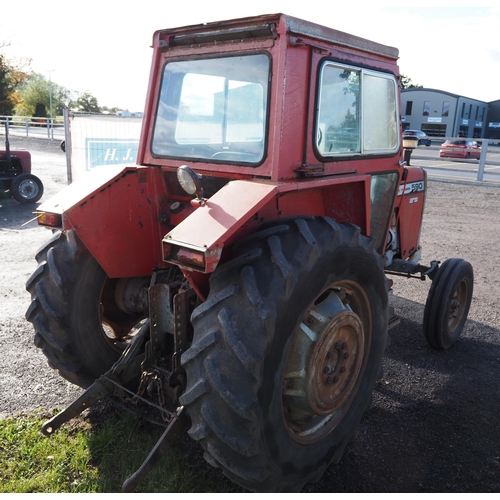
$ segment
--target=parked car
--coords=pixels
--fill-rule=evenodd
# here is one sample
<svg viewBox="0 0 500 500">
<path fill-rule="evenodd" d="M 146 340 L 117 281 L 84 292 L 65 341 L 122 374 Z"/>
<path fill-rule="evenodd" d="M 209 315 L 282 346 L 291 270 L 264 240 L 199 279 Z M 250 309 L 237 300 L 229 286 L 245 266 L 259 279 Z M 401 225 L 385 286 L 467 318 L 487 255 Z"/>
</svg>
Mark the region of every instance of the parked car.
<svg viewBox="0 0 500 500">
<path fill-rule="evenodd" d="M 440 150 L 439 155 L 440 157 L 455 158 L 466 158 L 464 159 L 472 158 L 479 159 L 481 152 L 481 146 L 477 141 L 468 139 L 456 139 L 454 140 L 448 140 L 443 143 Z"/>
<path fill-rule="evenodd" d="M 428 147 L 431 145 L 431 140 L 423 131 L 419 130 L 404 130 L 403 135 L 408 137 L 409 136 L 417 137 L 418 141 L 417 146 L 422 145 L 424 145 Z"/>
</svg>

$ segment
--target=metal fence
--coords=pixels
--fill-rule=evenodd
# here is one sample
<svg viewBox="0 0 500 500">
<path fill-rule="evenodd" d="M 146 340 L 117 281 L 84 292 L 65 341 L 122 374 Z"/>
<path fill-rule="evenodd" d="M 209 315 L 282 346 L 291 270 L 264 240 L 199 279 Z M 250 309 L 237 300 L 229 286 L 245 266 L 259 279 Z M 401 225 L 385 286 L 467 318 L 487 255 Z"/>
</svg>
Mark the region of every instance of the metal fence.
<svg viewBox="0 0 500 500">
<path fill-rule="evenodd" d="M 49 118 L 28 117 L 20 116 L 0 116 L 0 133 L 4 130 L 6 124 L 9 135 L 55 139 L 64 139 L 65 135 L 65 127 L 63 117 Z"/>
</svg>

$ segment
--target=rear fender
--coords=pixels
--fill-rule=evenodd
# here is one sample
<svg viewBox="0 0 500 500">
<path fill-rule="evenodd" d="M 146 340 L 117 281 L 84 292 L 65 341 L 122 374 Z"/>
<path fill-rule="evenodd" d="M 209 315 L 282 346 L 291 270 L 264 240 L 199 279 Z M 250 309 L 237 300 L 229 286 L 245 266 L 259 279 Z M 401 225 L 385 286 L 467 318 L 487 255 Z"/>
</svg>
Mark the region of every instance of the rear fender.
<svg viewBox="0 0 500 500">
<path fill-rule="evenodd" d="M 239 180 L 230 182 L 208 200 L 203 200 L 196 210 L 163 237 L 163 259 L 167 262 L 179 266 L 201 298 L 205 298 L 208 291 L 208 279 L 203 278 L 199 273 L 208 274 L 215 270 L 221 259 L 225 247 L 254 231 L 265 221 L 281 218 L 301 216 L 328 216 L 340 222 L 351 222 L 359 226 L 364 234 L 369 234 L 370 200 L 370 177 L 360 175 L 282 183 L 267 181 L 253 181 Z"/>
<path fill-rule="evenodd" d="M 150 275 L 155 267 L 165 266 L 161 258 L 161 236 L 169 230 L 169 226 L 162 227 L 157 215 L 162 201 L 166 197 L 159 169 L 130 166 L 109 166 L 87 173 L 82 179 L 68 186 L 39 207 L 37 214 L 47 213 L 60 215 L 61 229 L 75 231 L 85 246 L 93 255 L 110 278 Z"/>
</svg>

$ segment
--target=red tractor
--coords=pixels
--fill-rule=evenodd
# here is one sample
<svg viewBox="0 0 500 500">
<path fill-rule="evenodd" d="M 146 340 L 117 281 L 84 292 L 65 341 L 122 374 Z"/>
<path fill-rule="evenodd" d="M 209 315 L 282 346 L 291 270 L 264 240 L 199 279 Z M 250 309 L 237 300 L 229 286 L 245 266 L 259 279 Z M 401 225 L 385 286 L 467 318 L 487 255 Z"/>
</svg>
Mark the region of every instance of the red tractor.
<svg viewBox="0 0 500 500">
<path fill-rule="evenodd" d="M 20 203 L 35 203 L 40 200 L 43 194 L 43 185 L 40 179 L 31 173 L 31 156 L 29 152 L 23 150 L 11 151 L 8 136 L 8 123 L 5 121 L 5 150 L 0 150 L 0 189 L 11 195 L 14 199 Z"/>
<path fill-rule="evenodd" d="M 153 60 L 137 165 L 104 168 L 69 186 L 38 209 L 38 223 L 57 231 L 36 256 L 39 266 L 26 285 L 33 299 L 26 318 L 35 326 L 35 343 L 64 378 L 87 389 L 73 404 L 42 426 L 47 435 L 85 408 L 108 395 L 145 405 L 150 416 L 157 412 L 167 424 L 166 431 L 141 468 L 123 484 L 125 492 L 133 489 L 183 427 L 204 448 L 205 458 L 235 482 L 252 491 L 296 491 L 321 476 L 329 464 L 338 462 L 347 443 L 355 437 L 362 414 L 370 407 L 374 385 L 380 375 L 388 329 L 398 323 L 387 300 L 392 287 L 386 273 L 433 280 L 424 313 L 424 332 L 432 347 L 447 348 L 459 337 L 466 320 L 474 287 L 471 264 L 456 258 L 421 266 L 419 238 L 426 191 L 426 171 L 405 165 L 399 104 L 398 50 L 281 14 L 277 14 L 157 31 L 153 39 Z"/>
</svg>

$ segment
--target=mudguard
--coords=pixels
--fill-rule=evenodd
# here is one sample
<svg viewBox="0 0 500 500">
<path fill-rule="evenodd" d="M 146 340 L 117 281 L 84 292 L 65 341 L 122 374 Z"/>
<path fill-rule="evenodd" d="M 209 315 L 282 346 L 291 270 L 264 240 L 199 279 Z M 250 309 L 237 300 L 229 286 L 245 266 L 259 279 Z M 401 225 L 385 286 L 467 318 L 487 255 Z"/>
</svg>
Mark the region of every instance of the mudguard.
<svg viewBox="0 0 500 500">
<path fill-rule="evenodd" d="M 196 202 L 198 207 L 194 212 L 181 222 L 163 238 L 163 257 L 165 261 L 177 265 L 186 270 L 210 273 L 214 271 L 220 259 L 223 247 L 232 241 L 235 234 L 241 237 L 241 231 L 244 226 L 250 231 L 249 224 L 254 224 L 256 228 L 264 221 L 283 217 L 327 215 L 341 221 L 348 221 L 359 225 L 364 233 L 369 230 L 369 176 L 358 176 L 354 179 L 348 175 L 342 178 L 332 178 L 313 180 L 307 182 L 285 183 L 258 180 L 254 181 L 238 180 L 230 182 L 209 199 Z"/>
<path fill-rule="evenodd" d="M 168 231 L 168 226 L 162 229 L 158 217 L 158 207 L 166 196 L 159 169 L 130 166 L 107 166 L 86 174 L 82 179 L 68 186 L 38 208 L 37 214 L 60 214 L 60 230 L 74 230 L 84 244 L 111 278 L 150 275 L 154 268 L 162 265 L 160 237 Z"/>
</svg>

